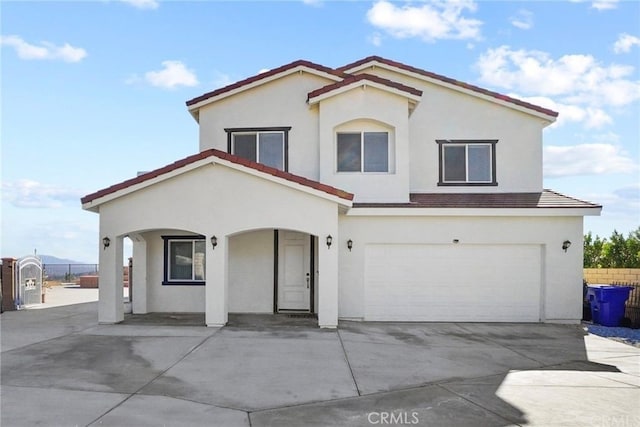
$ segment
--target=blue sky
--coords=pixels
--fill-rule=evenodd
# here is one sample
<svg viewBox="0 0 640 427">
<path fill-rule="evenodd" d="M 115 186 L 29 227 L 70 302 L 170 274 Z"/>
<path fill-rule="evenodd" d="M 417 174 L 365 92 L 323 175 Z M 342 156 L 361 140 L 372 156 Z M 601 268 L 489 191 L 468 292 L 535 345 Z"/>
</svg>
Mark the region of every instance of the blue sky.
<svg viewBox="0 0 640 427">
<path fill-rule="evenodd" d="M 79 197 L 197 152 L 199 129 L 185 108 L 185 100 L 265 70 L 302 58 L 334 68 L 370 55 L 378 55 L 533 102 L 560 112 L 559 120 L 544 133 L 545 187 L 604 205 L 602 217 L 586 217 L 584 230 L 608 237 L 614 229 L 626 233 L 640 225 L 640 1 L 590 1 L 498 2 L 462 0 L 454 3 L 438 1 L 390 2 L 386 1 L 168 2 L 149 0 L 76 2 L 1 2 L 1 108 L 2 204 L 1 255 L 18 257 L 36 251 L 85 262 L 96 262 L 98 253 L 98 215 L 81 210 Z"/>
</svg>

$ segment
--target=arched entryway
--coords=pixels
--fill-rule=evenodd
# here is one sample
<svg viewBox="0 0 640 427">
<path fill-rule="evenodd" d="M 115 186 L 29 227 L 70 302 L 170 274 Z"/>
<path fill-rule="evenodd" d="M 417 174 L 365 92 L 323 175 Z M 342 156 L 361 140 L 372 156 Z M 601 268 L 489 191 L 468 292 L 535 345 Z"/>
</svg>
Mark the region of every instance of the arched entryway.
<svg viewBox="0 0 640 427">
<path fill-rule="evenodd" d="M 229 313 L 317 313 L 317 291 L 318 259 L 317 236 L 301 231 L 285 229 L 261 229 L 240 232 L 229 236 L 229 253 L 228 257 L 229 273 Z"/>
</svg>

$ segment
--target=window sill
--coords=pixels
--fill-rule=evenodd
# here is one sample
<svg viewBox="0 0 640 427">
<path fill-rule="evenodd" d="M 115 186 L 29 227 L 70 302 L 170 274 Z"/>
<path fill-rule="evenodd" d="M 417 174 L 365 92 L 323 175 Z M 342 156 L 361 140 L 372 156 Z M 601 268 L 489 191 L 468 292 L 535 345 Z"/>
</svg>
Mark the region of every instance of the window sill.
<svg viewBox="0 0 640 427">
<path fill-rule="evenodd" d="M 162 284 L 164 286 L 205 286 L 207 282 L 203 281 L 163 281 Z"/>
<path fill-rule="evenodd" d="M 464 183 L 462 182 L 458 183 L 458 182 L 454 183 L 444 182 L 438 182 L 437 186 L 463 186 L 470 187 L 491 186 L 498 186 L 498 182 L 487 182 L 489 183 L 473 182 Z"/>
<path fill-rule="evenodd" d="M 395 173 L 393 172 L 372 172 L 352 171 L 336 171 L 335 174 L 338 175 L 380 175 L 384 176 L 389 175 L 395 175 Z"/>
</svg>

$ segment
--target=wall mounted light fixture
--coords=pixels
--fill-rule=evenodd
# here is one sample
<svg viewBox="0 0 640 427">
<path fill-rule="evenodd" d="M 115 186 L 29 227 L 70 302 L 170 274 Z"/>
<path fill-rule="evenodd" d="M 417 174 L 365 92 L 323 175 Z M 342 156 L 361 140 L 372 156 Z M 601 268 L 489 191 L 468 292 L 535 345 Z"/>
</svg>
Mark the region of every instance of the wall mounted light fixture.
<svg viewBox="0 0 640 427">
<path fill-rule="evenodd" d="M 215 249 L 218 243 L 217 241 L 217 237 L 214 235 L 210 238 L 211 244 L 213 249 Z"/>
<path fill-rule="evenodd" d="M 326 244 L 329 249 L 332 243 L 332 237 L 331 235 L 327 235 L 326 240 Z"/>
<path fill-rule="evenodd" d="M 103 246 L 103 250 L 110 246 L 110 238 L 108 237 L 104 237 L 102 240 Z"/>
<path fill-rule="evenodd" d="M 567 252 L 567 249 L 571 246 L 571 242 L 569 240 L 565 240 L 562 245 L 562 250 L 563 248 L 564 252 Z"/>
<path fill-rule="evenodd" d="M 349 251 L 351 251 L 353 246 L 353 242 L 350 238 L 347 242 L 347 247 Z"/>
</svg>

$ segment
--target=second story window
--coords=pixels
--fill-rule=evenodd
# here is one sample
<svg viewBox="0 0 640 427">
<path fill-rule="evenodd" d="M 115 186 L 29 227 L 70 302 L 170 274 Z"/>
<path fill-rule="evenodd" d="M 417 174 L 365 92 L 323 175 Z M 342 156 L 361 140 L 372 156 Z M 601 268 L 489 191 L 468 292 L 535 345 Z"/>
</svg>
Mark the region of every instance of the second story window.
<svg viewBox="0 0 640 427">
<path fill-rule="evenodd" d="M 453 185 L 465 185 L 469 186 L 478 185 L 497 185 L 496 176 L 495 146 L 498 140 L 437 140 L 439 147 L 439 151 L 440 179 L 438 185 L 442 186 Z"/>
<path fill-rule="evenodd" d="M 388 132 L 339 132 L 337 135 L 337 172 L 389 172 L 389 136 Z"/>
<path fill-rule="evenodd" d="M 235 155 L 278 169 L 288 171 L 288 131 L 292 128 L 288 127 L 280 127 L 278 128 L 240 128 L 226 129 L 228 136 L 228 152 Z"/>
</svg>

